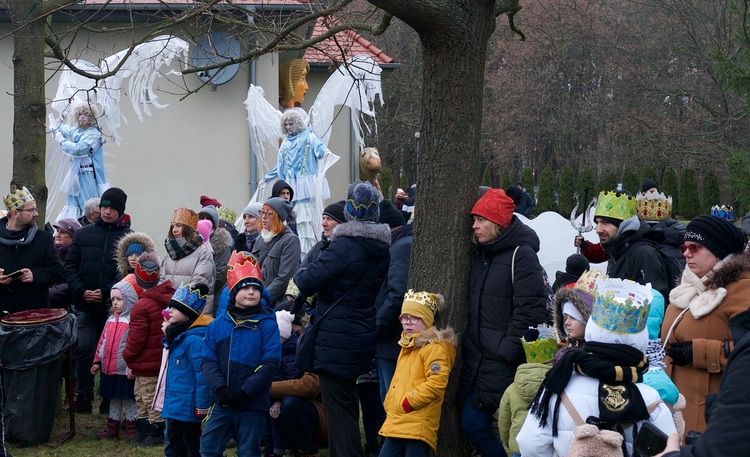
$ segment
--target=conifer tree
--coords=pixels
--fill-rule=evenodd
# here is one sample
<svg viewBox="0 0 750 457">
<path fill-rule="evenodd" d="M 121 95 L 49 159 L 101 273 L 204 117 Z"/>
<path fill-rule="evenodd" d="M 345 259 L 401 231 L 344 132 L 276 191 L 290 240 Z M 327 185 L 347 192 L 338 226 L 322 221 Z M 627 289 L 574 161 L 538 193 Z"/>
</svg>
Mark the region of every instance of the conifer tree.
<svg viewBox="0 0 750 457">
<path fill-rule="evenodd" d="M 677 177 L 674 169 L 670 165 L 665 169 L 661 184 L 660 185 L 660 191 L 669 196 L 670 194 L 673 198 L 673 214 L 680 214 L 680 204 L 678 192 Z"/>
<path fill-rule="evenodd" d="M 501 172 L 500 179 L 500 188 L 504 190 L 510 187 L 514 184 L 514 182 L 511 177 L 509 169 L 506 167 L 504 167 Z"/>
<path fill-rule="evenodd" d="M 524 187 L 532 199 L 532 202 L 536 202 L 534 187 L 533 171 L 529 165 L 523 169 L 520 180 L 523 182 Z"/>
<path fill-rule="evenodd" d="M 599 189 L 597 185 L 597 181 L 592 168 L 587 164 L 582 165 L 579 174 L 578 182 L 576 188 L 581 198 L 584 199 L 588 194 L 588 200 L 590 200 L 598 194 Z M 589 202 L 586 202 L 581 205 L 588 205 Z"/>
<path fill-rule="evenodd" d="M 599 187 L 601 191 L 608 191 L 615 190 L 619 181 L 618 174 L 614 168 L 608 167 L 602 171 L 600 176 Z"/>
<path fill-rule="evenodd" d="M 700 208 L 700 202 L 698 196 L 697 184 L 694 169 L 686 166 L 682 171 L 679 181 L 679 192 L 678 192 L 680 203 L 680 215 L 684 218 L 691 219 L 697 216 L 701 213 Z"/>
<path fill-rule="evenodd" d="M 393 175 L 389 167 L 384 166 L 381 168 L 379 180 L 385 198 L 387 198 L 393 201 L 395 197 L 395 190 L 393 187 Z"/>
<path fill-rule="evenodd" d="M 490 165 L 487 165 L 484 170 L 484 172 L 482 176 L 482 180 L 481 182 L 483 186 L 492 187 L 492 183 L 490 171 Z"/>
<path fill-rule="evenodd" d="M 544 167 L 539 180 L 538 192 L 537 213 L 541 213 L 545 211 L 556 211 L 557 207 L 555 200 L 555 175 L 550 164 L 549 164 Z"/>
<path fill-rule="evenodd" d="M 622 188 L 626 190 L 632 194 L 632 195 L 636 195 L 640 190 L 641 179 L 639 179 L 637 170 L 634 165 L 626 165 L 623 172 L 622 183 Z"/>
<path fill-rule="evenodd" d="M 565 164 L 560 173 L 558 192 L 558 197 L 559 201 L 558 206 L 558 210 L 563 217 L 568 218 L 575 204 L 574 195 L 576 191 L 576 186 L 575 179 L 572 168 L 569 164 Z M 581 202 L 579 206 L 579 211 L 585 208 L 588 202 L 582 202 L 584 197 L 581 193 L 580 198 Z"/>
<path fill-rule="evenodd" d="M 717 175 L 712 167 L 706 170 L 703 176 L 703 193 L 702 204 L 700 210 L 700 214 L 707 214 L 714 205 L 722 205 L 720 191 Z"/>
</svg>

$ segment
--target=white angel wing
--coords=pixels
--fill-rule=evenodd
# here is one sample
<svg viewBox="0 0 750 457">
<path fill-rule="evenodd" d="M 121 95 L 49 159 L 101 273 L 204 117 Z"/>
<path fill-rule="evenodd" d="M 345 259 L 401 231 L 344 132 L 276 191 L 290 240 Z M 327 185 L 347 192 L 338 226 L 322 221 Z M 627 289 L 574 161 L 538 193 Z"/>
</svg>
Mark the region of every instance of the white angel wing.
<svg viewBox="0 0 750 457">
<path fill-rule="evenodd" d="M 282 113 L 272 105 L 265 97 L 262 87 L 250 84 L 247 97 L 244 103 L 248 114 L 248 123 L 250 131 L 251 140 L 261 176 L 265 175 L 270 169 L 265 159 L 264 151 L 266 146 L 270 146 L 272 150 L 278 149 L 279 141 L 284 135 L 281 129 L 280 122 Z"/>
<path fill-rule="evenodd" d="M 357 142 L 364 148 L 364 134 L 361 121 L 363 114 L 375 119 L 375 99 L 377 95 L 382 107 L 383 99 L 380 75 L 382 70 L 379 66 L 371 57 L 364 55 L 358 55 L 349 59 L 332 74 L 322 88 L 309 112 L 310 124 L 311 128 L 324 143 L 328 144 L 331 134 L 332 126 L 337 114 L 337 106 L 348 106 L 351 110 L 351 119 L 354 129 Z"/>
</svg>

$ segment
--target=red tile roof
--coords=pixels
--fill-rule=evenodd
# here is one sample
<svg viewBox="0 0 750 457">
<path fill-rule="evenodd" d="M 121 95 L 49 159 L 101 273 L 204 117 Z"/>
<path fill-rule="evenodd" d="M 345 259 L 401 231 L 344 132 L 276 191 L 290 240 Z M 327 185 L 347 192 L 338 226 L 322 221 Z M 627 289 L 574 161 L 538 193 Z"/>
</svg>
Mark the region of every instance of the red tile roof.
<svg viewBox="0 0 750 457">
<path fill-rule="evenodd" d="M 371 42 L 352 30 L 344 30 L 331 37 L 304 51 L 303 58 L 312 64 L 329 64 L 333 61 L 342 62 L 353 56 L 364 54 L 370 56 L 379 64 L 386 64 L 393 63 L 393 59 L 385 54 L 384 51 L 377 47 Z M 326 18 L 319 18 L 313 28 L 312 37 L 319 37 L 327 31 L 330 25 L 336 24 L 337 21 Z"/>
<path fill-rule="evenodd" d="M 86 0 L 76 5 L 80 6 L 89 4 L 94 5 L 107 4 L 113 6 L 129 4 L 134 5 L 170 4 L 181 5 L 188 5 L 199 2 L 192 0 Z M 308 4 L 310 0 L 232 0 L 231 4 L 240 5 L 263 5 L 267 7 L 280 6 L 291 6 Z"/>
</svg>

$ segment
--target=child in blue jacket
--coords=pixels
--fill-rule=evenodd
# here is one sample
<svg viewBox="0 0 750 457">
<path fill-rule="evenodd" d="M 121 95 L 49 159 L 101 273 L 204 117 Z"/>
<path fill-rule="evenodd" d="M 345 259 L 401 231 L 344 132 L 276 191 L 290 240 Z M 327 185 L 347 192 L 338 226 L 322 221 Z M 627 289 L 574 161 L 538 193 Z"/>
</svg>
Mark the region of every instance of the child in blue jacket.
<svg viewBox="0 0 750 457">
<path fill-rule="evenodd" d="M 260 448 L 270 404 L 270 389 L 272 380 L 280 365 L 281 353 L 281 340 L 275 314 L 268 306 L 270 296 L 264 287 L 258 262 L 249 254 L 233 252 L 228 263 L 227 283 L 230 293 L 230 300 L 227 306 L 227 313 L 219 316 L 208 326 L 204 340 L 202 368 L 205 380 L 210 390 L 214 403 L 208 415 L 200 442 L 201 456 L 206 457 L 221 457 L 229 440 L 233 438 L 237 444 L 237 456 L 260 456 Z"/>
<path fill-rule="evenodd" d="M 164 454 L 194 457 L 200 457 L 200 450 L 201 421 L 206 417 L 211 403 L 209 391 L 203 377 L 201 366 L 203 341 L 207 326 L 213 318 L 202 314 L 208 296 L 209 288 L 204 283 L 194 286 L 182 284 L 177 290 L 168 303 L 169 320 L 165 330 L 165 346 L 169 351 L 165 388 L 165 399 L 161 416 L 167 420 L 168 443 Z"/>
</svg>

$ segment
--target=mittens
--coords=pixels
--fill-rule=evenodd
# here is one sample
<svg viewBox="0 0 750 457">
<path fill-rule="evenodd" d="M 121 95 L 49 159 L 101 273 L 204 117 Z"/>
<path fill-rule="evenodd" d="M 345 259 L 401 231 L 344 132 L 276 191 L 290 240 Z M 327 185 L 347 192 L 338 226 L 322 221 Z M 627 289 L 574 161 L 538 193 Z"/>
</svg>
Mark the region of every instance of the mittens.
<svg viewBox="0 0 750 457">
<path fill-rule="evenodd" d="M 693 346 L 692 341 L 688 341 L 684 342 L 671 343 L 666 354 L 672 358 L 672 364 L 679 366 L 684 366 L 690 364 L 693 360 Z"/>
<path fill-rule="evenodd" d="M 407 398 L 404 398 L 402 405 L 403 408 L 406 413 L 409 413 L 413 411 L 413 409 L 409 403 Z"/>
</svg>

